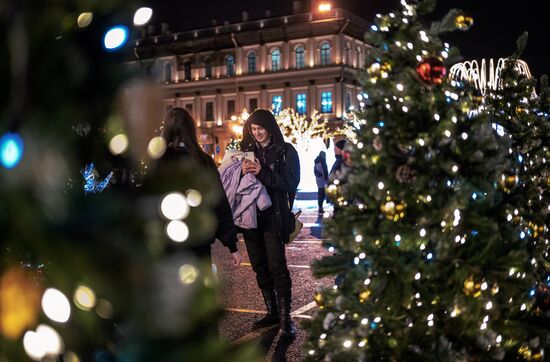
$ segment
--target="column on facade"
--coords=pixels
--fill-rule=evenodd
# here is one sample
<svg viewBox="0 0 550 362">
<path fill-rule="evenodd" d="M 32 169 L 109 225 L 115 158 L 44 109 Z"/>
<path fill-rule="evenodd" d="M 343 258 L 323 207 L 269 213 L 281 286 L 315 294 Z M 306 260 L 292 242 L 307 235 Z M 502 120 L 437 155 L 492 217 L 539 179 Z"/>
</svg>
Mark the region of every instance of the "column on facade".
<svg viewBox="0 0 550 362">
<path fill-rule="evenodd" d="M 283 109 L 286 108 L 293 108 L 292 89 L 290 86 L 290 84 L 285 84 L 285 86 L 283 94 Z"/>
<path fill-rule="evenodd" d="M 262 85 L 262 88 L 260 89 L 259 102 L 259 108 L 270 109 L 271 109 L 271 105 L 268 99 L 268 96 L 267 89 L 264 88 L 266 87 Z"/>
<path fill-rule="evenodd" d="M 341 117 L 343 113 L 344 103 L 345 92 L 343 90 L 344 85 L 342 81 L 340 80 L 335 82 L 334 96 L 333 103 L 333 107 L 336 117 Z"/>
<path fill-rule="evenodd" d="M 218 125 L 218 121 L 222 121 L 224 120 L 223 115 L 223 107 L 224 109 L 223 98 L 221 92 L 220 92 L 216 94 L 215 101 L 215 120 Z"/>
<path fill-rule="evenodd" d="M 315 84 L 313 83 L 308 86 L 308 92 L 306 101 L 307 105 L 307 110 L 309 114 L 312 114 L 314 110 L 319 110 L 319 108 L 317 104 L 317 88 Z"/>
<path fill-rule="evenodd" d="M 261 73 L 265 72 L 265 71 L 267 68 L 267 61 L 266 63 L 267 56 L 266 51 L 267 53 L 266 45 L 264 44 L 262 44 L 259 49 L 259 69 Z"/>
<path fill-rule="evenodd" d="M 196 120 L 198 125 L 200 125 L 202 122 L 202 104 L 201 97 L 200 95 L 196 95 L 194 99 L 195 119 Z"/>
<path fill-rule="evenodd" d="M 291 67 L 290 59 L 291 49 L 289 44 L 286 40 L 283 44 L 283 56 L 284 62 L 283 66 L 285 70 L 290 69 Z"/>
<path fill-rule="evenodd" d="M 343 63 L 344 53 L 344 49 L 345 40 L 343 34 L 338 34 L 334 36 L 334 50 L 335 60 L 336 64 L 341 64 Z"/>
<path fill-rule="evenodd" d="M 315 65 L 315 54 L 316 50 L 315 43 L 315 38 L 309 38 L 307 42 L 307 48 L 306 50 L 307 54 L 308 62 L 307 66 L 314 67 Z"/>
</svg>

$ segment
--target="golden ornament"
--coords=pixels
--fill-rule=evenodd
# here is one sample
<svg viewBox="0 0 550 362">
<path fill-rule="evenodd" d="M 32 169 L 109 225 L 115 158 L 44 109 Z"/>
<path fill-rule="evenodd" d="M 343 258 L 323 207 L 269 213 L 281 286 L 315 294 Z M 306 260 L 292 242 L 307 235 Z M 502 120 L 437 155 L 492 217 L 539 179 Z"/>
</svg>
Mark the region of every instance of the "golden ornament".
<svg viewBox="0 0 550 362">
<path fill-rule="evenodd" d="M 371 293 L 371 291 L 370 290 L 366 290 L 359 294 L 359 300 L 362 304 L 363 303 L 370 297 Z"/>
<path fill-rule="evenodd" d="M 526 109 L 525 108 L 521 106 L 517 106 L 515 109 L 516 114 L 519 115 L 523 114 L 524 113 Z"/>
<path fill-rule="evenodd" d="M 398 202 L 394 201 L 390 196 L 387 196 L 384 202 L 380 206 L 381 212 L 385 215 L 388 220 L 397 221 L 404 217 L 405 215 L 406 204 L 402 201 Z"/>
<path fill-rule="evenodd" d="M 372 64 L 367 69 L 367 73 L 370 77 L 372 82 L 375 83 L 380 77 L 383 78 L 387 78 L 391 70 L 391 66 L 389 63 L 385 62 L 381 64 L 377 62 Z"/>
<path fill-rule="evenodd" d="M 475 298 L 479 297 L 481 294 L 481 283 L 475 282 L 472 276 L 469 276 L 464 282 L 463 286 L 463 290 L 464 294 L 468 296 L 472 296 Z"/>
<path fill-rule="evenodd" d="M 528 222 L 528 227 L 531 231 L 532 236 L 536 238 L 540 235 L 546 232 L 546 226 L 544 225 L 538 225 L 532 222 Z"/>
<path fill-rule="evenodd" d="M 27 329 L 32 327 L 36 324 L 40 308 L 40 303 L 42 291 L 40 286 L 26 273 L 18 267 L 13 267 L 5 272 L 0 279 L 0 334 L 11 340 L 17 339 Z"/>
<path fill-rule="evenodd" d="M 457 28 L 463 31 L 467 30 L 473 25 L 474 21 L 472 17 L 461 14 L 462 15 L 458 15 L 455 19 L 455 24 Z"/>
<path fill-rule="evenodd" d="M 341 191 L 340 186 L 333 184 L 332 184 L 327 187 L 327 195 L 330 200 L 335 203 L 337 203 L 339 198 L 341 198 Z"/>
<path fill-rule="evenodd" d="M 509 175 L 503 174 L 499 182 L 503 190 L 508 193 L 514 188 L 515 188 L 519 181 L 519 177 L 516 175 Z"/>
<path fill-rule="evenodd" d="M 320 293 L 316 293 L 314 296 L 314 300 L 319 308 L 322 309 L 324 308 L 324 298 L 322 294 Z"/>
<path fill-rule="evenodd" d="M 532 349 L 528 346 L 526 345 L 522 345 L 518 350 L 519 355 L 525 360 L 530 361 L 542 361 L 543 359 L 543 352 L 542 350 L 538 348 Z"/>
</svg>

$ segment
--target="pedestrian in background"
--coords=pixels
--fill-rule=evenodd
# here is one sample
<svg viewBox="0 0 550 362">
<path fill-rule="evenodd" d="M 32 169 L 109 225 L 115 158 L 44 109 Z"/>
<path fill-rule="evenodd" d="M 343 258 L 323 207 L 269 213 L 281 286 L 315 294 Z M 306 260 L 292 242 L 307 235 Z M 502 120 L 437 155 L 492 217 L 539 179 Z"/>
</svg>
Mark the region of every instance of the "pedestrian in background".
<svg viewBox="0 0 550 362">
<path fill-rule="evenodd" d="M 318 189 L 318 214 L 324 214 L 324 203 L 326 196 L 325 190 L 328 182 L 328 169 L 326 161 L 326 153 L 322 150 L 317 157 L 314 162 L 314 172 Z"/>
</svg>

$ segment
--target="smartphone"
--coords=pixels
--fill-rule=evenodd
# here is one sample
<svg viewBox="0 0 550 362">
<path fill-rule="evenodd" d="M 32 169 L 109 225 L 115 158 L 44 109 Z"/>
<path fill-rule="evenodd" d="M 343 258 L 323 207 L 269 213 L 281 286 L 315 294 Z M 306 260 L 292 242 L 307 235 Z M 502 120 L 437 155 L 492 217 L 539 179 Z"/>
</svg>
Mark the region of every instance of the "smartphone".
<svg viewBox="0 0 550 362">
<path fill-rule="evenodd" d="M 244 154 L 244 158 L 251 161 L 255 161 L 255 157 L 254 152 L 245 152 Z"/>
</svg>

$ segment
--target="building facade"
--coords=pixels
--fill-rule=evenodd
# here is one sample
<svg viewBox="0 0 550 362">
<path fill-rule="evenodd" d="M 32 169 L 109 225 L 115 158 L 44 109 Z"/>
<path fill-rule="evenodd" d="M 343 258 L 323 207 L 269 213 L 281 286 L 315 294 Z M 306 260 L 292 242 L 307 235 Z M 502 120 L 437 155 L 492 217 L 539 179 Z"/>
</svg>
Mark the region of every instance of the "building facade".
<svg viewBox="0 0 550 362">
<path fill-rule="evenodd" d="M 243 12 L 242 22 L 234 24 L 225 23 L 202 29 L 172 34 L 164 24 L 161 34 L 155 35 L 151 28 L 139 39 L 135 40 L 135 59 L 130 62 L 138 66 L 161 85 L 166 111 L 175 106 L 185 108 L 193 115 L 200 129 L 201 143 L 219 162 L 228 143 L 236 137 L 243 120 L 238 117 L 245 107 L 250 113 L 257 108 L 267 108 L 277 112 L 282 109 L 292 107 L 299 113 L 309 115 L 316 109 L 327 119 L 335 124 L 355 102 L 360 89 L 355 79 L 357 70 L 363 65 L 368 45 L 362 40 L 368 26 L 366 21 L 342 9 L 331 9 L 329 5 L 320 11 L 315 3 L 313 11 L 300 12 L 300 1 L 294 1 L 294 14 L 275 18 L 267 10 L 265 19 L 249 20 L 247 12 Z"/>
</svg>

